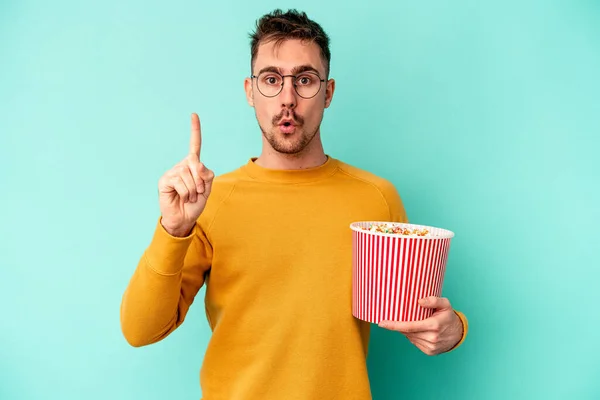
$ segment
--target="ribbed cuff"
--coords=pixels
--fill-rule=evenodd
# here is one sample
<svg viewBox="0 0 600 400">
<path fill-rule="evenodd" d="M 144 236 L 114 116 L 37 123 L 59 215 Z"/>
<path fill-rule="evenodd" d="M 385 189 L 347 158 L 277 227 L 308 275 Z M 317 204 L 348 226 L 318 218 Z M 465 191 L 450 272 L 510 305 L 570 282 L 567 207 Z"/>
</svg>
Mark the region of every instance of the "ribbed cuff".
<svg viewBox="0 0 600 400">
<path fill-rule="evenodd" d="M 457 348 L 465 341 L 468 331 L 468 321 L 466 317 L 462 312 L 455 310 L 454 309 L 455 314 L 459 317 L 463 326 L 463 333 L 461 338 L 459 342 L 452 348 L 448 351 L 451 351 Z"/>
<path fill-rule="evenodd" d="M 157 273 L 163 275 L 174 275 L 178 273 L 182 270 L 185 257 L 188 249 L 196 232 L 196 224 L 189 235 L 185 237 L 176 237 L 169 234 L 161 224 L 161 219 L 159 217 L 153 237 L 148 247 L 145 252 L 145 256 L 151 269 Z"/>
</svg>

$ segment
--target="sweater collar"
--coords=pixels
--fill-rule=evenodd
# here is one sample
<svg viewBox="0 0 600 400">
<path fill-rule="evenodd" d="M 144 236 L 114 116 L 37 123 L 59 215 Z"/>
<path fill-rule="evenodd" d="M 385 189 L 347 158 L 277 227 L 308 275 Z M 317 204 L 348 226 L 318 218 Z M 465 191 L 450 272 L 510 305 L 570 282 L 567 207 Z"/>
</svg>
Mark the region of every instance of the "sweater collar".
<svg viewBox="0 0 600 400">
<path fill-rule="evenodd" d="M 296 169 L 290 170 L 265 168 L 256 164 L 255 161 L 258 157 L 252 157 L 243 168 L 250 177 L 256 180 L 270 182 L 287 183 L 291 184 L 308 182 L 320 180 L 331 176 L 336 170 L 338 166 L 338 160 L 327 155 L 327 161 L 319 166 L 303 169 Z"/>
</svg>

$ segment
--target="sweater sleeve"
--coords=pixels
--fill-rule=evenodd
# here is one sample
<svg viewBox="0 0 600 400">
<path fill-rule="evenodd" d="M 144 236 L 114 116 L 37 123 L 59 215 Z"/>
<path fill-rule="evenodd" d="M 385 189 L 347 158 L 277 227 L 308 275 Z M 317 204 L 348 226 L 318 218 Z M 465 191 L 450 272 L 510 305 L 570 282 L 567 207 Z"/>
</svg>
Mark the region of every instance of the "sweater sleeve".
<svg viewBox="0 0 600 400">
<path fill-rule="evenodd" d="M 205 276 L 211 265 L 212 257 L 212 248 L 201 223 L 202 215 L 189 236 L 182 238 L 171 236 L 158 220 L 152 240 L 142 255 L 124 293 L 121 304 L 121 326 L 123 334 L 128 342 L 135 347 L 151 344 L 162 340 L 182 324 L 194 298 L 205 282 Z"/>
</svg>

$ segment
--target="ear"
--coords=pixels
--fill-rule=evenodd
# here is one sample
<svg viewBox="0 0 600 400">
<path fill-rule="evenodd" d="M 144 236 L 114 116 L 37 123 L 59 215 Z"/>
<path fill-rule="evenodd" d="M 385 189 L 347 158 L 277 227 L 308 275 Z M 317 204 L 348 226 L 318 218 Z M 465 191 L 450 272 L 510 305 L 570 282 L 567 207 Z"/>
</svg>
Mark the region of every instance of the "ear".
<svg viewBox="0 0 600 400">
<path fill-rule="evenodd" d="M 326 94 L 325 101 L 325 108 L 327 108 L 330 106 L 333 96 L 335 88 L 335 80 L 333 79 L 329 79 L 326 83 L 326 91 L 325 96 Z"/>
<path fill-rule="evenodd" d="M 254 107 L 253 91 L 252 78 L 246 78 L 244 82 L 244 89 L 246 93 L 246 97 L 248 104 L 252 107 Z"/>
</svg>

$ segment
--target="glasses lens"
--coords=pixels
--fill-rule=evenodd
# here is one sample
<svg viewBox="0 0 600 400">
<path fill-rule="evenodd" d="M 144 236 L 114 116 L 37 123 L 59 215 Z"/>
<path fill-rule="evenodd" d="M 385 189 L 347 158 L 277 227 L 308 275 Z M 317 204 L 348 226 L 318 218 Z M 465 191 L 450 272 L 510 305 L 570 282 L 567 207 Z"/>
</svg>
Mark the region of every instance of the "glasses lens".
<svg viewBox="0 0 600 400">
<path fill-rule="evenodd" d="M 269 97 L 274 96 L 278 94 L 282 87 L 282 82 L 283 78 L 279 74 L 272 72 L 264 72 L 259 75 L 257 79 L 258 88 L 260 92 L 264 95 Z"/>
<path fill-rule="evenodd" d="M 321 82 L 320 78 L 317 74 L 310 72 L 306 72 L 298 75 L 296 79 L 296 91 L 301 97 L 308 98 L 314 97 L 317 93 L 319 91 Z"/>
</svg>

